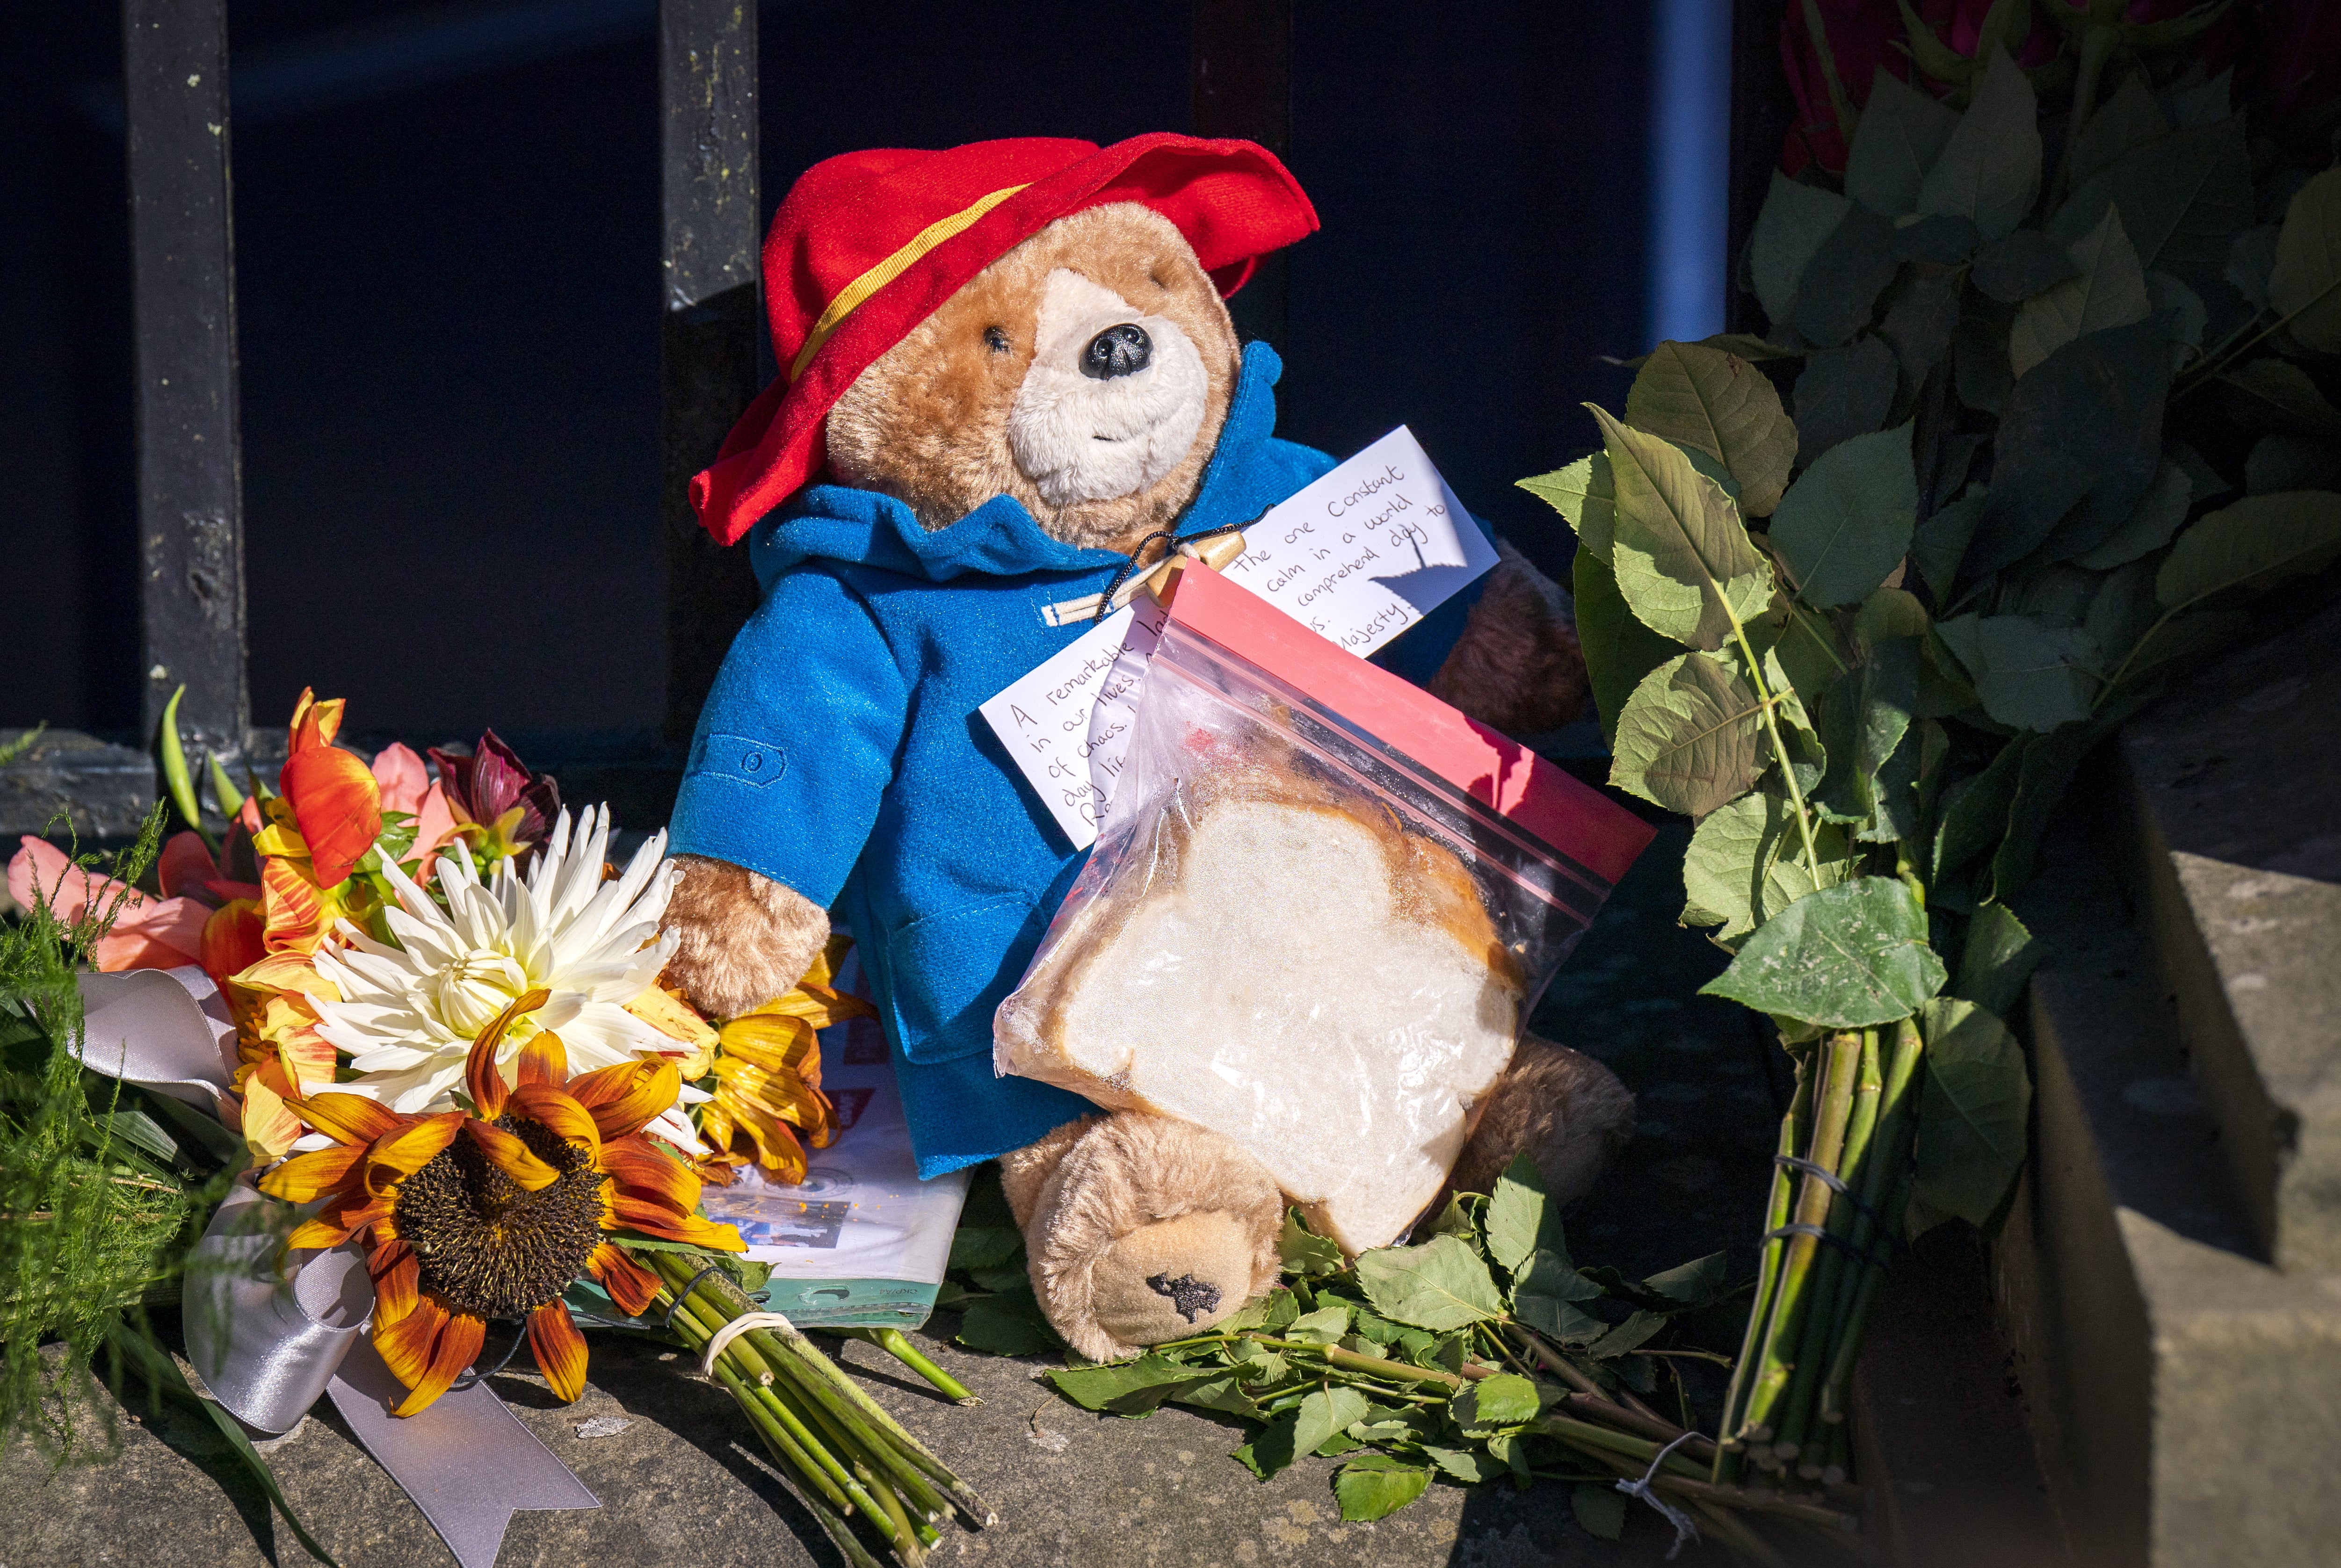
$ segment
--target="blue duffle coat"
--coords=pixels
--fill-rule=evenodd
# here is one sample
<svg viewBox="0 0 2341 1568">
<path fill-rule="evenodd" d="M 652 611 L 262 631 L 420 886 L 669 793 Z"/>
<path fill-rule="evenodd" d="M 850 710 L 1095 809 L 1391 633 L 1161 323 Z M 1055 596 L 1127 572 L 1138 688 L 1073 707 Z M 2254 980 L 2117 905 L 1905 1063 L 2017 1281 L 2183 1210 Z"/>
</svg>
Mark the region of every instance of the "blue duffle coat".
<svg viewBox="0 0 2341 1568">
<path fill-rule="evenodd" d="M 756 871 L 826 907 L 854 937 L 886 1029 L 922 1178 L 1003 1154 L 1093 1108 L 1077 1095 L 1035 1081 L 993 1075 L 991 1015 L 1018 981 L 1083 859 L 1028 787 L 977 708 L 1088 629 L 1047 624 L 1043 607 L 1104 589 L 1126 557 L 1052 540 L 1015 499 L 997 496 L 949 527 L 929 532 L 901 501 L 863 489 L 821 484 L 753 527 L 747 546 L 765 598 L 731 648 L 701 716 L 671 828 L 673 852 L 718 858 Z M 1249 521 L 1330 470 L 1327 454 L 1272 436 L 1279 359 L 1264 343 L 1249 346 L 1220 439 L 1179 532 Z M 1459 634 L 1472 591 L 1467 589 L 1383 650 L 1376 660 L 1419 683 L 1434 672 Z"/>
</svg>

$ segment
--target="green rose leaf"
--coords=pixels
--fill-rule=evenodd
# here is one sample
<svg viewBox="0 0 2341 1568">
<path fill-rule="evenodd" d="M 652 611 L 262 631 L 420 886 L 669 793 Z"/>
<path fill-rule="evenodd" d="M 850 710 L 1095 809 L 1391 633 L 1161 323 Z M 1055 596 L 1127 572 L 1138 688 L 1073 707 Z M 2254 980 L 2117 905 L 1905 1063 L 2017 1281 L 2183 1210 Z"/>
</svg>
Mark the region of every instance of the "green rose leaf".
<svg viewBox="0 0 2341 1568">
<path fill-rule="evenodd" d="M 2200 519 L 2182 535 L 2157 573 L 2156 589 L 2160 603 L 2172 610 L 2185 609 L 2215 595 L 2257 593 L 2283 580 L 2317 570 L 2341 553 L 2341 494 L 2326 491 L 2301 491 L 2248 497 Z"/>
<path fill-rule="evenodd" d="M 1028 1288 L 1022 1293 L 1005 1293 L 971 1301 L 965 1308 L 954 1341 L 970 1348 L 994 1355 L 1022 1355 L 1044 1353 L 1058 1348 L 1060 1342 L 1047 1325 Z"/>
<path fill-rule="evenodd" d="M 1461 1482 L 1472 1484 L 1498 1478 L 1509 1473 L 1508 1464 L 1477 1449 L 1458 1449 L 1425 1444 L 1422 1453 L 1436 1464 L 1439 1470 Z"/>
<path fill-rule="evenodd" d="M 1989 896 L 2005 903 L 2030 879 L 2038 840 L 2084 755 L 2104 729 L 2100 724 L 2069 726 L 2052 735 L 2039 737 L 2024 749 L 2016 788 L 2007 810 L 2007 829 L 1992 858 Z"/>
<path fill-rule="evenodd" d="M 1609 1359 L 1622 1355 L 1640 1346 L 1666 1326 L 1669 1315 L 1663 1312 L 1638 1309 L 1622 1323 L 1617 1325 L 1589 1347 L 1588 1354 L 1598 1359 Z"/>
<path fill-rule="evenodd" d="M 2002 749 L 1983 772 L 1952 784 L 1944 795 L 1935 843 L 1929 884 L 1938 884 L 2002 840 L 2021 769 L 2023 754 L 2034 738 L 2020 735 Z"/>
<path fill-rule="evenodd" d="M 1973 98 L 1922 184 L 1916 209 L 1922 213 L 1952 213 L 1970 218 L 1988 242 L 2013 232 L 2034 203 L 2041 181 L 2042 152 L 2034 90 L 2024 74 L 2002 50 L 1994 50 L 1976 84 Z"/>
<path fill-rule="evenodd" d="M 1572 1488 L 1571 1509 L 1579 1525 L 1596 1538 L 1614 1542 L 1621 1539 L 1630 1499 L 1614 1484 L 1582 1483 Z"/>
<path fill-rule="evenodd" d="M 1748 790 L 1766 765 L 1761 729 L 1761 706 L 1753 689 L 1726 658 L 1688 652 L 1654 670 L 1636 687 L 1617 725 L 1610 783 L 1667 809 L 1698 817 Z"/>
<path fill-rule="evenodd" d="M 2122 225 L 2117 208 L 2108 206 L 2096 229 L 2069 247 L 2078 274 L 2022 302 L 2008 337 L 2011 371 L 2020 378 L 2056 349 L 2087 332 L 2143 321 L 2152 311 L 2144 269 Z"/>
<path fill-rule="evenodd" d="M 1283 1413 L 1253 1437 L 1252 1441 L 1233 1451 L 1231 1456 L 1260 1478 L 1266 1481 L 1291 1464 L 1304 1452 L 1297 1444 L 1298 1409 Z"/>
<path fill-rule="evenodd" d="M 1718 349 L 1668 341 L 1660 343 L 1648 358 L 1629 390 L 1626 424 L 1713 459 L 1735 481 L 1742 508 L 1751 515 L 1769 515 L 1784 491 L 1797 451 L 1798 436 L 1769 379 L 1745 361 Z"/>
<path fill-rule="evenodd" d="M 1907 426 L 1846 440 L 1818 459 L 1788 491 L 1771 521 L 1770 538 L 1798 585 L 1798 597 L 1820 608 L 1857 602 L 1877 589 L 1908 551 L 1916 523 L 1917 489 L 1910 454 L 1910 428 Z"/>
<path fill-rule="evenodd" d="M 1642 1282 L 1645 1288 L 1677 1304 L 1685 1310 L 1697 1310 L 1718 1303 L 1729 1294 L 1727 1254 L 1718 1251 L 1648 1277 Z"/>
<path fill-rule="evenodd" d="M 2300 367 L 2268 357 L 2220 374 L 2216 383 L 2230 414 L 2247 428 L 2261 428 L 2299 436 L 2325 439 L 2341 438 L 2341 416 Z"/>
<path fill-rule="evenodd" d="M 1297 1453 L 1310 1454 L 1356 1422 L 1367 1419 L 1370 1406 L 1365 1394 L 1353 1388 L 1337 1385 L 1310 1393 L 1299 1406 L 1293 1442 Z"/>
<path fill-rule="evenodd" d="M 1350 1331 L 1350 1308 L 1338 1303 L 1299 1316 L 1281 1331 L 1281 1337 L 1319 1345 L 1336 1345 Z"/>
<path fill-rule="evenodd" d="M 1957 500 L 1939 509 L 1915 530 L 1909 555 L 1938 606 L 1949 604 L 1963 557 L 1976 531 L 1989 496 L 1988 486 L 1975 483 Z"/>
<path fill-rule="evenodd" d="M 2236 234 L 2254 223 L 2254 204 L 2249 156 L 2240 121 L 2229 118 L 2217 124 L 2184 129 L 2127 152 L 2081 184 L 2048 221 L 2047 233 L 2069 245 L 2097 228 L 2107 207 L 2118 207 L 2126 232 L 2143 267 L 2168 272 L 2195 283 L 2219 279 Z"/>
<path fill-rule="evenodd" d="M 1894 227 L 1888 220 L 1860 207 L 1850 208 L 1806 268 L 1792 318 L 1797 331 L 1809 341 L 1823 347 L 1844 342 L 1870 321 L 1877 299 L 1895 276 Z"/>
<path fill-rule="evenodd" d="M 1877 645 L 1863 664 L 1838 680 L 1824 705 L 1829 715 L 1827 739 L 1834 763 L 1818 793 L 1831 812 L 1848 820 L 1868 821 L 1879 816 L 1882 799 L 1888 793 L 1888 766 L 1904 743 L 1917 709 L 1920 651 L 1918 640 L 1902 638 Z M 1910 817 L 1912 801 L 1894 800 L 1888 805 L 1898 820 Z M 1912 780 L 1897 780 L 1906 790 Z"/>
<path fill-rule="evenodd" d="M 1528 1378 L 1508 1372 L 1480 1379 L 1454 1396 L 1449 1409 L 1459 1428 L 1472 1435 L 1509 1427 L 1516 1427 L 1536 1418 L 1541 1406 L 1536 1384 Z"/>
<path fill-rule="evenodd" d="M 2076 565 L 2093 571 L 2108 571 L 2139 558 L 2167 544 L 2184 520 L 2193 500 L 2192 483 L 2184 467 L 2167 459 L 2159 466 L 2151 487 L 2127 521 L 2099 546 L 2076 558 Z"/>
<path fill-rule="evenodd" d="M 1955 272 L 1946 271 L 1912 277 L 1897 288 L 1878 333 L 1894 349 L 1904 384 L 1918 387 L 1948 350 L 1959 318 L 1960 279 Z"/>
<path fill-rule="evenodd" d="M 1589 405 L 1603 429 L 1615 482 L 1617 519 L 1611 560 L 1620 590 L 1637 616 L 1654 630 L 1693 647 L 1712 651 L 1730 637 L 1733 620 L 1745 623 L 1758 618 L 1771 600 L 1770 570 L 1749 541 L 1732 501 L 1718 482 L 1699 473 L 1683 452 L 1663 439 L 1623 426 L 1597 406 Z"/>
<path fill-rule="evenodd" d="M 1843 829 L 1826 824 L 1815 833 L 1821 880 L 1817 885 L 1801 858 L 1801 839 L 1788 802 L 1767 790 L 1748 794 L 1708 814 L 1698 825 L 1684 858 L 1685 924 L 1720 926 L 1713 934 L 1719 941 L 1733 943 L 1806 895 L 1844 880 L 1854 870 L 1846 857 Z"/>
<path fill-rule="evenodd" d="M 1940 998 L 1927 1004 L 1921 1025 L 1928 1045 L 1915 1150 L 1914 1206 L 1981 1225 L 1996 1211 L 2025 1160 L 2030 1090 L 2022 1051 L 1999 1019 L 1987 1010 L 1960 998 Z"/>
<path fill-rule="evenodd" d="M 1813 354 L 1800 373 L 1794 389 L 1799 461 L 1808 465 L 1846 440 L 1878 430 L 1888 415 L 1897 387 L 1898 370 L 1896 352 L 1883 338 L 1866 333 L 1848 343 Z"/>
<path fill-rule="evenodd" d="M 1880 65 L 1875 73 L 1870 95 L 1849 149 L 1845 172 L 1846 194 L 1884 218 L 1898 218 L 1916 212 L 1923 183 L 1958 124 L 1958 115 L 1931 96 L 1908 86 Z"/>
<path fill-rule="evenodd" d="M 2309 181 L 2294 195 L 2276 241 L 2275 261 L 2268 281 L 2268 302 L 2288 323 L 2288 330 L 2303 345 L 2321 353 L 2341 352 L 2341 169 L 2329 169 Z"/>
<path fill-rule="evenodd" d="M 2169 134 L 2171 126 L 2145 83 L 2143 72 L 2127 74 L 2116 94 L 2090 115 L 2081 135 L 2074 140 L 2070 154 L 2070 177 L 2081 183 L 2110 165 L 2127 152 Z"/>
<path fill-rule="evenodd" d="M 1578 532 L 1582 546 L 1607 562 L 1614 527 L 1614 493 L 1607 452 L 1594 452 L 1552 472 L 1518 481 L 1519 487 L 1539 496 L 1559 511 Z"/>
<path fill-rule="evenodd" d="M 947 1266 L 951 1270 L 978 1269 L 998 1266 L 1015 1255 L 1022 1246 L 1021 1233 L 1012 1226 L 961 1226 L 952 1235 Z"/>
<path fill-rule="evenodd" d="M 1549 1200 L 1542 1177 L 1529 1154 L 1523 1150 L 1498 1180 L 1484 1214 L 1483 1232 L 1490 1256 L 1516 1278 L 1539 1248 L 1549 1246 L 1559 1229 L 1558 1211 Z"/>
<path fill-rule="evenodd" d="M 2272 433 L 2255 443 L 2246 461 L 2246 493 L 2258 494 L 2303 490 L 2341 490 L 2341 442 Z"/>
<path fill-rule="evenodd" d="M 2242 231 L 2232 243 L 2222 275 L 2256 312 L 2269 304 L 2268 293 L 2276 261 L 2276 251 L 2281 230 L 2279 224 L 2266 223 Z"/>
<path fill-rule="evenodd" d="M 1938 623 L 1937 631 L 1966 670 L 1987 712 L 1993 719 L 2017 729 L 2046 731 L 2088 717 L 2099 681 L 2094 671 L 2099 651 L 2086 630 L 2019 615 L 1966 615 Z"/>
<path fill-rule="evenodd" d="M 1871 648 L 1898 639 L 1924 637 L 1932 622 L 1922 602 L 1913 594 L 1901 589 L 1880 587 L 1864 600 L 1855 617 L 1855 638 L 1864 648 Z"/>
<path fill-rule="evenodd" d="M 1756 292 L 1769 319 L 1785 323 L 1789 318 L 1803 273 L 1851 205 L 1845 197 L 1815 186 L 1798 184 L 1776 171 L 1750 239 L 1749 268 Z"/>
<path fill-rule="evenodd" d="M 1904 883 L 1888 878 L 1860 878 L 1798 900 L 1749 936 L 1723 974 L 1701 988 L 1703 993 L 1737 1000 L 1752 1008 L 1833 1028 L 1864 1027 L 1907 1017 L 1941 989 L 1948 976 L 1929 947 L 1927 918 Z"/>
<path fill-rule="evenodd" d="M 1346 1464 L 1336 1474 L 1333 1486 L 1344 1522 L 1370 1522 L 1383 1518 L 1418 1499 L 1429 1486 L 1432 1473 L 1429 1468 L 1407 1464 L 1379 1454 Z"/>
<path fill-rule="evenodd" d="M 2043 945 L 2032 937 L 2021 920 L 2002 903 L 1987 903 L 1977 909 L 1971 920 L 1952 994 L 1992 1013 L 2004 1016 L 2020 995 L 2025 983 L 2046 953 Z"/>
<path fill-rule="evenodd" d="M 1131 1362 L 1055 1369 L 1049 1374 L 1051 1382 L 1066 1398 L 1086 1409 L 1136 1415 L 1151 1410 L 1178 1387 L 1210 1380 L 1216 1373 L 1174 1362 L 1164 1356 L 1150 1355 Z"/>
<path fill-rule="evenodd" d="M 1572 581 L 1577 632 L 1606 743 L 1614 744 L 1617 726 L 1625 705 L 1642 679 L 1674 655 L 1679 645 L 1647 628 L 1627 605 L 1609 564 L 1589 549 L 1580 549 L 1573 558 Z"/>
<path fill-rule="evenodd" d="M 1360 1255 L 1353 1266 L 1374 1310 L 1393 1322 L 1441 1333 L 1500 1316 L 1503 1305 L 1486 1265 L 1469 1245 L 1451 1236 L 1440 1236 L 1419 1246 L 1377 1249 Z"/>
<path fill-rule="evenodd" d="M 1330 1239 L 1317 1236 L 1307 1228 L 1297 1210 L 1288 1209 L 1280 1239 L 1280 1253 L 1284 1270 L 1310 1276 L 1320 1276 L 1339 1272 L 1346 1264 L 1339 1245 Z"/>
<path fill-rule="evenodd" d="M 1997 435 L 1990 491 L 1961 568 L 1963 577 L 1995 571 L 2037 551 L 2047 561 L 2064 560 L 2094 549 L 2117 531 L 2149 489 L 2161 462 L 2161 413 L 2170 380 L 2170 348 L 2161 323 L 2150 320 L 2086 334 L 2063 345 L 2014 384 Z"/>
<path fill-rule="evenodd" d="M 2080 269 L 2069 248 L 2037 230 L 2019 230 L 1985 247 L 1977 255 L 1970 279 L 1980 292 L 2005 303 L 2017 304 L 2079 274 Z"/>
</svg>

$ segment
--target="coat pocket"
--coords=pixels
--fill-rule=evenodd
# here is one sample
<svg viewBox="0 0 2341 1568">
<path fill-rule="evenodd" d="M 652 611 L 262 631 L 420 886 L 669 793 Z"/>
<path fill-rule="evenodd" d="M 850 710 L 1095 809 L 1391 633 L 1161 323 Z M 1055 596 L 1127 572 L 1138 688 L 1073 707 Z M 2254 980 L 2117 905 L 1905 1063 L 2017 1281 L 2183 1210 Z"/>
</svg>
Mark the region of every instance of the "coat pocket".
<svg viewBox="0 0 2341 1568">
<path fill-rule="evenodd" d="M 991 1050 L 993 1013 L 1022 976 L 1047 923 L 1038 918 L 1034 900 L 1021 894 L 1001 897 L 951 912 L 921 918 L 892 933 L 888 942 L 890 991 L 898 1039 L 907 1057 L 914 1063 L 941 1062 Z"/>
</svg>

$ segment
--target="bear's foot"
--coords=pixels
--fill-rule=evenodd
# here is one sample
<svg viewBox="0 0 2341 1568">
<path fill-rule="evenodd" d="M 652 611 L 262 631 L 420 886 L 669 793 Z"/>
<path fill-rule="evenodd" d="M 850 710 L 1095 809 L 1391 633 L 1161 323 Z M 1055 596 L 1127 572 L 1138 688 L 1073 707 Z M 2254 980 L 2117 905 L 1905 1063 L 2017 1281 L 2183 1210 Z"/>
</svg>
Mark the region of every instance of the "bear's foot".
<svg viewBox="0 0 2341 1568">
<path fill-rule="evenodd" d="M 1025 1237 L 1031 1278 L 1047 1319 L 1075 1350 L 1099 1362 L 1132 1355 L 1144 1346 L 1204 1332 L 1276 1284 L 1284 1203 L 1264 1167 L 1229 1139 L 1190 1124 L 1141 1112 L 1124 1111 L 1072 1122 L 1001 1159 L 1003 1191 Z"/>
</svg>

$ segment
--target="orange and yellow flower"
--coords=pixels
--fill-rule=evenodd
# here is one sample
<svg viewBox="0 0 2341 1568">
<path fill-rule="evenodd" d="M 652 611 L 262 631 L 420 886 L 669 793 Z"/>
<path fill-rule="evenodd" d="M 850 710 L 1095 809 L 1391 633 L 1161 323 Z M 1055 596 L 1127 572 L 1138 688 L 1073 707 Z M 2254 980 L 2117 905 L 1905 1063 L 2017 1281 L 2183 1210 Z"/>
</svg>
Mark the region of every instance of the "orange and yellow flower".
<svg viewBox="0 0 2341 1568">
<path fill-rule="evenodd" d="M 268 951 L 310 953 L 339 918 L 358 916 L 373 899 L 372 891 L 350 874 L 374 846 L 383 828 L 382 787 L 366 762 L 331 745 L 343 719 L 344 700 L 318 702 L 305 688 L 288 729 L 288 758 L 279 776 L 283 792 L 260 803 L 265 824 L 254 835 L 254 847 L 261 858 L 264 942 Z"/>
<path fill-rule="evenodd" d="M 701 1178 L 641 1131 L 676 1099 L 680 1077 L 671 1061 L 637 1059 L 571 1078 L 560 1037 L 542 1030 L 523 1045 L 515 1084 L 507 1087 L 496 1060 L 500 1041 L 514 1021 L 547 1000 L 543 991 L 523 995 L 479 1033 L 465 1064 L 471 1109 L 403 1116 L 370 1098 L 326 1091 L 293 1103 L 292 1109 L 334 1145 L 286 1161 L 261 1182 L 263 1191 L 291 1203 L 324 1202 L 315 1216 L 292 1233 L 290 1248 L 331 1247 L 355 1236 L 367 1247 L 377 1299 L 373 1323 L 374 1344 L 410 1393 L 393 1414 L 408 1416 L 427 1407 L 480 1355 L 489 1318 L 524 1319 L 532 1352 L 557 1397 L 571 1402 L 582 1393 L 588 1362 L 584 1342 L 561 1296 L 573 1279 L 591 1275 L 628 1314 L 645 1311 L 662 1286 L 610 1237 L 620 1229 L 703 1247 L 742 1250 L 738 1231 L 697 1216 Z"/>
<path fill-rule="evenodd" d="M 716 1152 L 705 1164 L 737 1167 L 753 1162 L 786 1185 L 801 1184 L 806 1174 L 805 1146 L 828 1147 L 838 1136 L 831 1103 L 821 1089 L 821 1058 L 816 1031 L 850 1018 L 876 1016 L 870 1003 L 832 987 L 837 967 L 851 941 L 836 938 L 797 987 L 771 1003 L 722 1023 L 715 1030 L 716 1054 L 708 1070 L 714 1080 L 710 1099 L 696 1108 L 700 1136 Z"/>
</svg>

